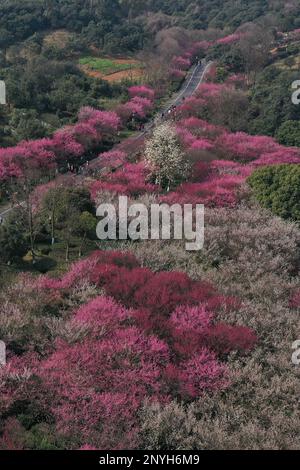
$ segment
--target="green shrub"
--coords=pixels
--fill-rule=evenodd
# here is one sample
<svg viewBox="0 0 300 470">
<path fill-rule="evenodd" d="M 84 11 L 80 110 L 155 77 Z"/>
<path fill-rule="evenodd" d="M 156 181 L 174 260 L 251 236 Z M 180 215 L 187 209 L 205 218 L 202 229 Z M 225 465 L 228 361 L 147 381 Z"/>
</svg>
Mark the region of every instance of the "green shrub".
<svg viewBox="0 0 300 470">
<path fill-rule="evenodd" d="M 285 219 L 290 219 L 296 221 L 300 221 L 300 165 L 296 164 L 272 166 L 257 169 L 248 180 L 249 185 L 253 190 L 255 197 L 262 206 L 269 209 L 275 214 Z"/>
<path fill-rule="evenodd" d="M 299 146 L 300 148 L 300 121 L 296 120 L 289 120 L 282 124 L 278 130 L 276 136 L 280 143 L 284 145 L 291 146 Z"/>
</svg>

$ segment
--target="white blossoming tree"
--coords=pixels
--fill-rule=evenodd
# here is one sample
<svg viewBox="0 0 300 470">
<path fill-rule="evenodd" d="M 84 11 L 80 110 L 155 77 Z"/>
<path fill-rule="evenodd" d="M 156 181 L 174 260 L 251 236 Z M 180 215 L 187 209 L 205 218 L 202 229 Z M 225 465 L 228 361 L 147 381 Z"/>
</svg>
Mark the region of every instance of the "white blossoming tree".
<svg viewBox="0 0 300 470">
<path fill-rule="evenodd" d="M 156 128 L 151 139 L 147 142 L 146 149 L 146 162 L 153 178 L 159 184 L 165 189 L 169 189 L 185 180 L 188 176 L 190 168 L 190 165 L 184 152 L 182 151 L 179 140 L 174 127 L 168 123 L 164 123 Z"/>
</svg>

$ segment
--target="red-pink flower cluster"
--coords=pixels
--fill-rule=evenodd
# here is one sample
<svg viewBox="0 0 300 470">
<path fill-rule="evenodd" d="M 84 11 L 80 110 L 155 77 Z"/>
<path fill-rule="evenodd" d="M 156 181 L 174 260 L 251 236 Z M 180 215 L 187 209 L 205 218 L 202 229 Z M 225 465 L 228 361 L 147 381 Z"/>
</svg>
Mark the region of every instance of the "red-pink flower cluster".
<svg viewBox="0 0 300 470">
<path fill-rule="evenodd" d="M 49 169 L 54 167 L 55 163 L 55 155 L 53 148 L 52 141 L 49 139 L 41 139 L 34 141 L 24 141 L 15 147 L 0 149 L 0 180 L 6 180 L 11 177 L 21 177 L 26 170 L 31 171 L 37 170 L 43 167 Z"/>
<path fill-rule="evenodd" d="M 17 146 L 5 149 L 0 149 L 0 180 L 6 180 L 12 177 L 18 178 L 23 175 L 25 168 L 39 169 L 43 170 L 57 165 L 64 164 L 68 161 L 75 160 L 82 155 L 88 150 L 106 141 L 110 141 L 116 133 L 120 127 L 121 122 L 119 117 L 116 113 L 96 110 L 90 107 L 81 108 L 78 121 L 74 126 L 68 126 L 55 132 L 52 138 L 21 142 Z"/>
<path fill-rule="evenodd" d="M 190 107 L 190 117 L 185 117 L 178 122 L 176 130 L 188 157 L 195 161 L 193 175 L 189 183 L 185 183 L 172 192 L 162 197 L 162 201 L 172 203 L 178 202 L 185 203 L 202 203 L 209 206 L 234 206 L 238 201 L 239 187 L 254 170 L 259 166 L 289 163 L 300 163 L 300 150 L 294 147 L 285 147 L 281 145 L 273 138 L 266 136 L 252 136 L 243 132 L 231 133 L 223 128 L 205 122 L 197 117 L 199 113 Z M 203 88 L 211 98 L 218 92 L 218 87 L 208 85 Z M 197 98 L 192 98 L 193 103 L 197 106 Z M 221 160 L 214 159 L 217 154 Z M 184 104 L 181 108 L 186 109 Z"/>
<path fill-rule="evenodd" d="M 293 308 L 300 308 L 300 289 L 297 289 L 293 294 L 290 300 L 290 306 Z"/>
<path fill-rule="evenodd" d="M 56 131 L 53 137 L 52 143 L 57 163 L 63 163 L 68 160 L 80 157 L 84 152 L 84 146 L 79 142 L 78 142 L 73 134 L 71 127 L 67 127 Z"/>
<path fill-rule="evenodd" d="M 217 141 L 216 145 L 221 149 L 219 150 L 232 158 L 243 161 L 247 161 L 257 159 L 263 153 L 270 153 L 282 147 L 272 138 L 265 136 L 252 136 L 243 132 L 232 133 L 224 132 Z"/>
<path fill-rule="evenodd" d="M 185 183 L 178 187 L 176 191 L 172 192 L 162 197 L 161 200 L 169 204 L 177 203 L 184 204 L 203 204 L 207 207 L 234 207 L 238 201 L 238 190 L 242 182 L 244 181 L 244 177 L 239 175 L 224 175 L 222 176 L 210 175 L 203 181 L 199 183 Z"/>
<path fill-rule="evenodd" d="M 243 74 L 232 74 L 226 79 L 225 84 L 229 86 L 233 86 L 237 88 L 243 88 L 245 85 L 246 80 L 246 76 Z"/>
<path fill-rule="evenodd" d="M 208 138 L 214 138 L 224 132 L 224 129 L 220 127 L 203 120 L 195 116 L 191 116 L 191 117 L 183 119 L 178 122 L 178 128 L 182 127 L 187 129 L 195 135 L 200 136 L 205 136 Z"/>
<path fill-rule="evenodd" d="M 128 89 L 128 92 L 131 99 L 127 102 L 119 106 L 116 111 L 120 117 L 123 123 L 128 122 L 133 117 L 141 119 L 145 119 L 148 114 L 153 110 L 155 94 L 154 90 L 149 87 L 145 86 L 133 86 Z"/>
<path fill-rule="evenodd" d="M 172 80 L 176 81 L 180 80 L 179 81 L 183 80 L 186 75 L 185 71 L 178 69 L 174 69 L 174 68 L 170 70 L 169 76 Z"/>
<path fill-rule="evenodd" d="M 143 85 L 139 85 L 141 86 L 133 86 L 128 89 L 129 95 L 132 98 L 137 97 L 141 97 L 149 99 L 151 101 L 153 101 L 155 97 L 155 91 L 151 88 L 147 86 Z"/>
<path fill-rule="evenodd" d="M 83 123 L 89 126 L 96 131 L 100 138 L 109 138 L 113 135 L 119 130 L 120 126 L 120 118 L 115 112 L 111 111 L 102 111 L 94 109 L 90 107 L 85 107 L 80 110 L 79 116 L 79 123 Z"/>
<path fill-rule="evenodd" d="M 187 128 L 182 127 L 178 127 L 177 130 L 178 135 L 180 139 L 180 140 L 186 149 L 203 150 L 208 150 L 213 148 L 214 146 L 212 142 L 207 138 L 206 137 L 198 136 L 189 131 Z M 199 134 L 201 133 L 201 129 L 199 129 Z"/>
<path fill-rule="evenodd" d="M 113 168 L 117 168 L 123 164 L 125 164 L 127 155 L 124 151 L 120 150 L 113 150 L 99 154 L 99 161 L 101 164 L 101 166 L 105 166 Z"/>
<path fill-rule="evenodd" d="M 75 263 L 69 272 L 60 279 L 54 280 L 47 277 L 41 277 L 36 283 L 36 288 L 44 290 L 66 290 L 77 287 L 83 282 L 91 282 L 105 291 L 105 293 L 120 304 L 115 304 L 112 300 L 100 298 L 94 299 L 79 309 L 76 314 L 73 321 L 85 323 L 89 325 L 91 336 L 97 335 L 98 329 L 105 323 L 107 329 L 112 331 L 121 323 L 127 322 L 129 315 L 137 326 L 150 333 L 165 337 L 164 328 L 171 336 L 168 341 L 169 348 L 173 348 L 175 343 L 181 345 L 179 354 L 188 357 L 200 348 L 209 346 L 211 350 L 215 350 L 212 340 L 213 336 L 219 339 L 216 348 L 220 353 L 219 341 L 221 336 L 228 344 L 228 337 L 236 337 L 229 350 L 247 350 L 254 346 L 255 338 L 245 335 L 246 330 L 232 327 L 226 329 L 223 324 L 217 331 L 217 314 L 220 309 L 227 310 L 238 309 L 241 303 L 236 299 L 220 295 L 212 284 L 204 281 L 194 281 L 185 274 L 178 272 L 162 272 L 154 273 L 149 269 L 140 267 L 139 263 L 133 254 L 109 251 L 106 252 L 96 252 L 85 260 Z M 197 341 L 186 341 L 186 334 L 196 335 Z M 187 351 L 183 350 L 186 343 Z M 125 308 L 119 307 L 121 303 Z"/>
<path fill-rule="evenodd" d="M 174 69 L 186 71 L 187 70 L 191 67 L 191 62 L 189 58 L 181 56 L 175 56 L 177 57 L 173 57 L 171 64 L 171 68 Z"/>
<path fill-rule="evenodd" d="M 206 103 L 205 99 L 196 95 L 193 95 L 185 100 L 183 104 L 177 109 L 177 115 L 182 119 L 188 118 L 191 117 L 200 117 L 206 104 Z"/>
<path fill-rule="evenodd" d="M 210 41 L 202 40 L 204 41 L 200 41 L 193 43 L 191 50 L 191 51 L 194 57 L 195 56 L 199 55 L 199 53 L 203 53 L 208 51 L 207 50 L 211 47 L 212 43 Z"/>
<path fill-rule="evenodd" d="M 248 328 L 231 326 L 218 322 L 218 312 L 240 308 L 237 299 L 221 296 L 212 285 L 203 281 L 194 281 L 185 274 L 177 272 L 165 272 L 155 273 L 140 266 L 136 258 L 129 253 L 98 251 L 85 260 L 74 264 L 69 273 L 55 281 L 44 276 L 35 282 L 35 289 L 67 296 L 70 289 L 78 288 L 84 282 L 92 283 L 106 293 L 94 298 L 75 310 L 68 322 L 68 331 L 74 331 L 74 338 L 69 343 L 58 338 L 45 358 L 31 353 L 21 357 L 11 357 L 2 375 L 2 401 L 9 410 L 17 401 L 30 400 L 32 409 L 40 411 L 38 416 L 48 416 L 55 427 L 56 436 L 61 436 L 76 443 L 81 435 L 90 444 L 81 448 L 116 449 L 136 447 L 139 430 L 139 411 L 145 400 L 166 403 L 175 397 L 181 400 L 193 400 L 207 392 L 213 392 L 227 386 L 229 382 L 224 356 L 233 350 L 245 354 L 254 347 L 256 340 L 255 334 Z M 8 419 L 4 424 L 5 430 L 1 443 L 9 448 L 11 428 L 16 429 L 17 421 L 12 428 Z M 26 373 L 26 380 L 11 381 L 12 374 L 19 377 Z"/>
<path fill-rule="evenodd" d="M 292 38 L 299 38 L 300 36 L 300 28 L 296 29 L 292 31 L 289 33 Z"/>
<path fill-rule="evenodd" d="M 196 42 L 191 46 L 190 51 L 193 57 L 196 57 L 197 55 L 206 53 L 211 47 L 218 45 L 229 46 L 237 42 L 242 39 L 245 35 L 245 33 L 234 33 L 221 38 L 220 38 L 216 40 L 205 40 Z"/>
<path fill-rule="evenodd" d="M 139 118 L 144 119 L 149 113 L 152 110 L 153 106 L 153 102 L 147 98 L 136 96 L 129 101 L 124 105 L 123 106 L 125 110 L 127 110 L 133 115 Z"/>
<path fill-rule="evenodd" d="M 157 192 L 159 188 L 157 186 L 147 182 L 147 171 L 143 162 L 136 164 L 125 163 L 122 167 L 114 173 L 108 175 L 100 180 L 93 183 L 90 189 L 91 191 L 92 198 L 96 199 L 98 193 L 102 191 L 107 191 L 133 197 L 136 197 L 145 193 L 152 193 Z"/>
<path fill-rule="evenodd" d="M 208 82 L 210 83 L 202 83 L 199 87 L 197 93 L 199 97 L 207 101 L 208 100 L 212 98 L 214 98 L 220 95 L 225 91 L 223 90 L 229 89 L 223 84 L 219 84 Z"/>
<path fill-rule="evenodd" d="M 239 41 L 243 36 L 241 33 L 236 33 L 232 34 L 217 40 L 216 42 L 215 40 L 215 44 L 226 45 L 230 45 L 234 43 Z"/>
</svg>

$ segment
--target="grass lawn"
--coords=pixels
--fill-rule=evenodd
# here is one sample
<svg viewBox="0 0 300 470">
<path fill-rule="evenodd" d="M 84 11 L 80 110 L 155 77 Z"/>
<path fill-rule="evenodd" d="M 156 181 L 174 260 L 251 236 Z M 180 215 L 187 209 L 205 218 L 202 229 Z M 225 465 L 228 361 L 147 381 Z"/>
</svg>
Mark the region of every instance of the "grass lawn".
<svg viewBox="0 0 300 470">
<path fill-rule="evenodd" d="M 92 57 L 88 56 L 89 57 L 84 57 L 79 60 L 80 65 L 87 66 L 92 70 L 102 73 L 104 75 L 109 75 L 117 72 L 124 71 L 140 67 L 139 63 L 132 63 L 124 61 L 125 62 L 111 59 L 103 58 Z"/>
</svg>

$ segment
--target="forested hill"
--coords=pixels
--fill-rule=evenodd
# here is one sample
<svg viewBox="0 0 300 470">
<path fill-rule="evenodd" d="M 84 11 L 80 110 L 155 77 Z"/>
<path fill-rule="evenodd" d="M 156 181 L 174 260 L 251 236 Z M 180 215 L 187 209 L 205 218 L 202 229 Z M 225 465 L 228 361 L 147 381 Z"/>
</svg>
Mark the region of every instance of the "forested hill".
<svg viewBox="0 0 300 470">
<path fill-rule="evenodd" d="M 0 0 L 0 80 L 5 80 L 9 107 L 0 107 L 0 146 L 7 147 L 28 139 L 48 137 L 57 129 L 75 121 L 80 108 L 87 105 L 107 109 L 126 100 L 127 80 L 139 80 L 143 69 L 154 71 L 164 76 L 164 65 L 172 56 L 179 55 L 185 51 L 190 40 L 197 41 L 213 40 L 229 35 L 246 23 L 257 22 L 263 26 L 263 30 L 272 33 L 275 28 L 284 31 L 300 29 L 300 0 L 200 0 Z M 268 133 L 274 134 L 282 123 L 269 123 Z M 265 126 L 265 120 L 259 122 L 255 119 L 253 123 L 255 133 Z M 123 75 L 117 82 L 117 72 L 113 82 L 106 78 L 111 73 L 122 71 Z"/>
<path fill-rule="evenodd" d="M 205 29 L 209 27 L 223 29 L 227 27 L 233 29 L 248 21 L 253 21 L 263 17 L 270 24 L 278 25 L 282 29 L 286 30 L 300 27 L 300 21 L 299 17 L 300 7 L 298 0 L 244 0 L 112 0 L 0 0 L 0 48 L 4 49 L 11 45 L 28 38 L 36 33 L 63 28 L 75 32 L 80 33 L 87 39 L 102 47 L 117 44 L 120 49 L 137 49 L 143 47 L 143 41 L 151 32 L 149 25 L 149 17 L 155 16 L 157 24 L 163 27 L 178 25 L 187 28 Z"/>
</svg>

